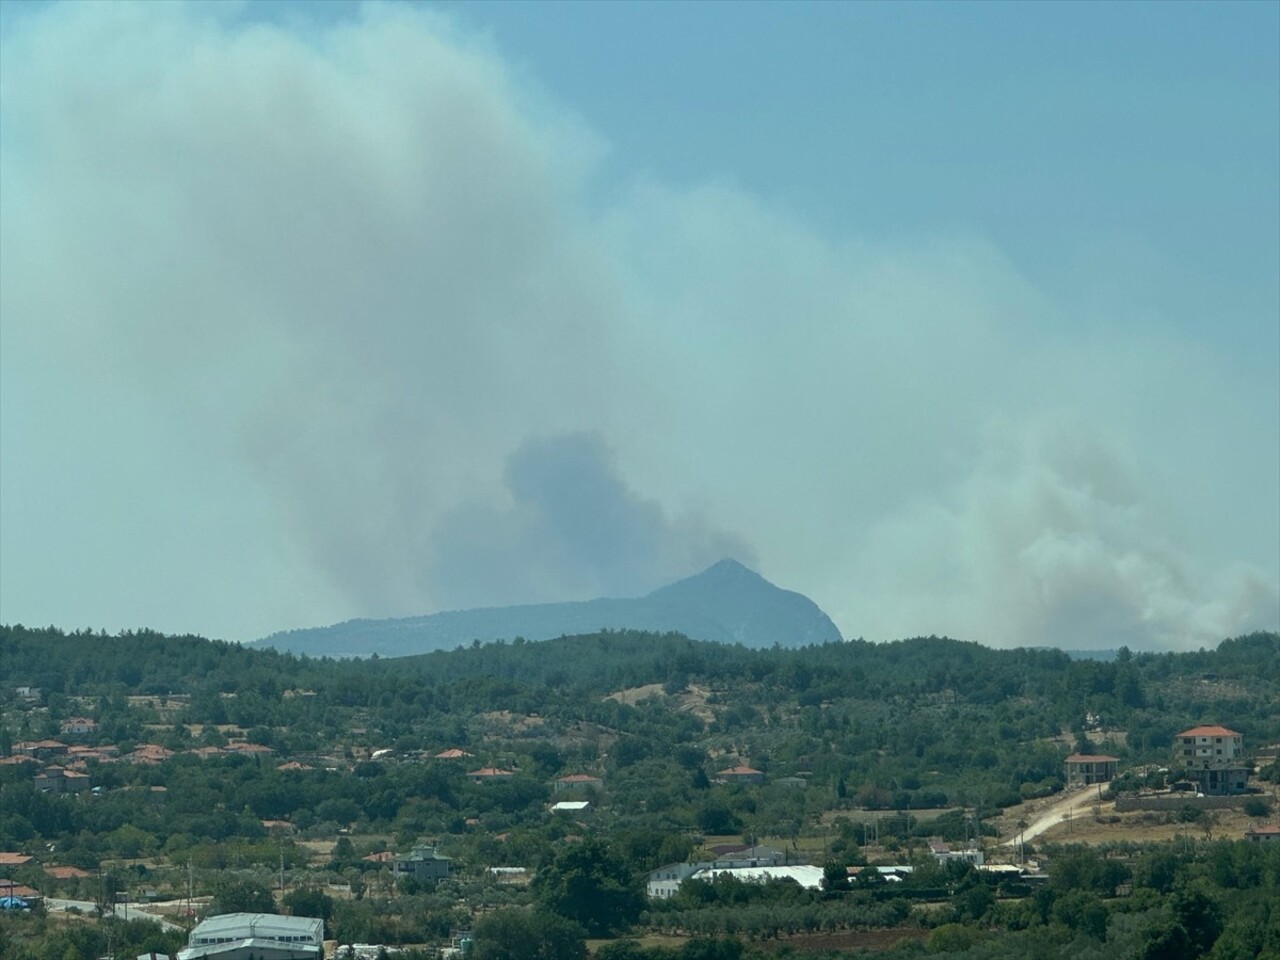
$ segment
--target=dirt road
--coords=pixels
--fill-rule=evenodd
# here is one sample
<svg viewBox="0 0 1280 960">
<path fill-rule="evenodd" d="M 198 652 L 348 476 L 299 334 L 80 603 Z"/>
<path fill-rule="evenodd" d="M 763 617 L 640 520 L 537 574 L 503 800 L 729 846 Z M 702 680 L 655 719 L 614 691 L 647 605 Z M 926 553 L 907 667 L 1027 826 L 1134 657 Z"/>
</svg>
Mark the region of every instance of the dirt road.
<svg viewBox="0 0 1280 960">
<path fill-rule="evenodd" d="M 1105 784 L 1081 787 L 1065 792 L 1046 809 L 1036 815 L 1024 831 L 1019 831 L 999 845 L 1004 846 L 1015 846 L 1021 841 L 1029 841 L 1050 829 L 1057 824 L 1076 817 L 1087 816 L 1097 802 L 1100 791 L 1104 793 L 1110 784 Z"/>
</svg>

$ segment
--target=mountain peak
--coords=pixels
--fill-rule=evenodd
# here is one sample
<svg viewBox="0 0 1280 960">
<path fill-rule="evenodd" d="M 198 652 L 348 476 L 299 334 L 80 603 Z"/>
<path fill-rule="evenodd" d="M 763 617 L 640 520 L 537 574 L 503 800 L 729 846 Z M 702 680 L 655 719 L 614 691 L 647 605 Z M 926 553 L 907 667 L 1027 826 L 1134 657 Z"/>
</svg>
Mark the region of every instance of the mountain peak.
<svg viewBox="0 0 1280 960">
<path fill-rule="evenodd" d="M 651 592 L 647 597 L 660 597 L 676 593 L 685 593 L 693 590 L 730 588 L 735 585 L 742 589 L 777 588 L 758 573 L 735 559 L 726 557 L 699 572 L 668 584 Z"/>
<path fill-rule="evenodd" d="M 313 655 L 364 656 L 397 656 L 447 649 L 476 640 L 488 641 L 518 637 L 536 641 L 609 629 L 631 629 L 658 632 L 675 631 L 695 639 L 763 647 L 777 645 L 792 647 L 842 640 L 839 630 L 814 602 L 801 594 L 781 589 L 735 559 L 725 558 L 704 570 L 635 599 L 600 599 L 578 603 L 541 604 L 449 612 L 397 620 L 364 620 L 271 636 L 260 644 Z"/>
<path fill-rule="evenodd" d="M 703 575 L 713 574 L 720 575 L 747 575 L 764 579 L 758 573 L 734 558 L 727 557 L 718 561 L 703 571 Z"/>
<path fill-rule="evenodd" d="M 774 645 L 798 646 L 844 639 L 835 625 L 814 602 L 802 594 L 780 588 L 735 559 L 724 558 L 701 572 L 656 590 L 645 598 L 709 617 L 726 630 L 734 642 L 755 647 Z"/>
</svg>

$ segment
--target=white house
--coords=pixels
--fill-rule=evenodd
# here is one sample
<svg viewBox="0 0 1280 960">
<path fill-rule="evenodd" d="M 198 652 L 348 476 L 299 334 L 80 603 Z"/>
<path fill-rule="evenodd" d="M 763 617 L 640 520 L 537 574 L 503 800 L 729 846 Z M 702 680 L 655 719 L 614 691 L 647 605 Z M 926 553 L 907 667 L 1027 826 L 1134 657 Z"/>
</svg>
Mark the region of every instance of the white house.
<svg viewBox="0 0 1280 960">
<path fill-rule="evenodd" d="M 981 848 L 975 845 L 971 845 L 962 850 L 952 850 L 947 843 L 938 838 L 934 838 L 929 841 L 930 852 L 939 864 L 944 864 L 950 861 L 958 861 L 967 862 L 981 867 L 984 863 L 984 854 Z"/>
<path fill-rule="evenodd" d="M 1246 792 L 1251 763 L 1245 754 L 1242 734 L 1221 726 L 1198 726 L 1183 731 L 1174 738 L 1174 766 L 1182 768 L 1181 775 L 1198 784 L 1199 791 L 1207 795 L 1221 795 L 1240 794 Z"/>
<path fill-rule="evenodd" d="M 698 863 L 672 863 L 657 868 L 648 874 L 647 894 L 650 899 L 666 899 L 674 896 L 683 881 L 703 869 L 712 866 L 708 861 Z"/>
<path fill-rule="evenodd" d="M 1244 755 L 1243 738 L 1240 733 L 1221 726 L 1198 726 L 1183 731 L 1175 737 L 1175 751 L 1179 765 L 1189 768 L 1202 766 L 1205 761 L 1218 762 L 1235 759 Z"/>
</svg>

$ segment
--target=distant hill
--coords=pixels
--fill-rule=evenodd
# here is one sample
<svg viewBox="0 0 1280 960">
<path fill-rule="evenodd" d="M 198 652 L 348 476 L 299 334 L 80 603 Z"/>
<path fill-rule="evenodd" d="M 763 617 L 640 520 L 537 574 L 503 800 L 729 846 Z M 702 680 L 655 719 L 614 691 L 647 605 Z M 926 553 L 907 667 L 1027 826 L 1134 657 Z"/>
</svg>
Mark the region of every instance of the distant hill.
<svg viewBox="0 0 1280 960">
<path fill-rule="evenodd" d="M 378 620 L 360 619 L 329 626 L 276 633 L 252 645 L 314 656 L 353 657 L 397 657 L 451 649 L 479 640 L 483 642 L 521 637 L 532 642 L 608 629 L 680 633 L 694 639 L 739 644 L 749 647 L 795 647 L 843 639 L 837 627 L 815 603 L 801 594 L 779 588 L 735 560 L 724 559 L 700 573 L 661 588 L 641 598 L 527 605 L 445 612 L 409 618 Z"/>
</svg>

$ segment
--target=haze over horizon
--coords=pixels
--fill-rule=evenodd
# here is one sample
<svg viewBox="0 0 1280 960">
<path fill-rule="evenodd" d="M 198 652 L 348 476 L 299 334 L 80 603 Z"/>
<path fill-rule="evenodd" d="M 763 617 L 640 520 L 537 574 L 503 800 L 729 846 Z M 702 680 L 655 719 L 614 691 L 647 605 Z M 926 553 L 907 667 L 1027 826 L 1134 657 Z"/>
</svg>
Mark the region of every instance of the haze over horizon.
<svg viewBox="0 0 1280 960">
<path fill-rule="evenodd" d="M 1189 648 L 1280 623 L 1280 4 L 303 4 L 0 3 L 0 622 L 162 630 L 245 640 L 296 627 L 481 606 L 638 596 L 729 556 L 817 602 L 846 636 L 878 640 L 937 633 L 998 646 Z"/>
</svg>

